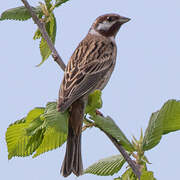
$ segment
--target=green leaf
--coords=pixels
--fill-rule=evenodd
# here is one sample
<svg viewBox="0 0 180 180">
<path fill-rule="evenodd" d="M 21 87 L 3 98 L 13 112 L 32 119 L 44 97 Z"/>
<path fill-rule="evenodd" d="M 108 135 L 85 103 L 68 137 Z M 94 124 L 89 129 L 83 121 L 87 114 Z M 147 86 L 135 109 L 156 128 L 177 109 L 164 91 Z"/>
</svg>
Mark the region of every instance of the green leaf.
<svg viewBox="0 0 180 180">
<path fill-rule="evenodd" d="M 31 155 L 34 151 L 34 147 L 30 148 L 26 148 L 27 145 L 30 138 L 30 137 L 27 136 L 25 130 L 28 126 L 29 124 L 24 122 L 20 122 L 19 120 L 19 123 L 11 124 L 8 128 L 6 132 L 6 140 L 8 152 L 8 159 L 10 159 L 14 156 L 26 156 Z"/>
<path fill-rule="evenodd" d="M 45 3 L 48 4 L 53 0 L 45 0 Z"/>
<path fill-rule="evenodd" d="M 154 177 L 153 172 L 151 171 L 145 171 L 145 169 L 142 173 L 141 178 L 141 180 L 156 180 Z"/>
<path fill-rule="evenodd" d="M 123 159 L 122 155 L 115 155 L 117 156 L 113 156 L 100 160 L 96 163 L 92 165 L 86 169 L 85 168 L 84 174 L 88 173 L 95 174 L 101 176 L 107 176 L 112 175 L 116 173 L 121 169 L 125 162 L 124 157 Z"/>
<path fill-rule="evenodd" d="M 97 126 L 101 129 L 102 129 L 106 132 L 112 136 L 118 141 L 119 141 L 120 145 L 121 143 L 122 145 L 126 150 L 130 152 L 134 151 L 134 149 L 132 145 L 121 130 L 120 129 L 115 123 L 108 115 L 108 117 L 104 117 L 97 115 L 99 116 L 91 117 L 91 120 L 92 118 L 95 122 L 96 126 Z"/>
<path fill-rule="evenodd" d="M 57 112 L 56 108 L 57 104 L 56 102 L 50 102 L 49 104 L 48 102 L 46 108 L 41 107 L 35 108 L 29 112 L 27 116 L 26 117 L 19 120 L 9 126 L 6 132 L 6 139 L 8 151 L 8 158 L 10 159 L 14 156 L 22 156 L 22 157 L 31 155 L 32 154 L 36 151 L 35 155 L 34 153 L 34 157 L 35 157 L 45 152 L 56 148 L 61 146 L 66 140 L 67 136 L 67 120 L 69 117 L 69 115 L 67 111 L 63 113 Z"/>
<path fill-rule="evenodd" d="M 47 23 L 46 24 L 46 29 L 48 33 L 48 34 L 51 39 L 54 45 L 55 41 L 56 35 L 56 19 L 54 15 L 52 13 L 52 15 L 49 22 Z M 40 64 L 36 66 L 40 66 L 50 55 L 51 54 L 51 50 L 50 50 L 48 45 L 45 39 L 43 38 L 41 38 L 40 47 L 40 51 L 42 58 L 42 60 Z"/>
<path fill-rule="evenodd" d="M 31 122 L 29 124 L 27 129 L 26 127 L 26 134 L 29 136 L 33 136 L 31 135 L 37 134 L 35 133 L 41 129 L 43 129 L 43 125 L 44 121 L 42 120 L 41 120 L 40 116 L 36 118 Z"/>
<path fill-rule="evenodd" d="M 128 168 L 123 175 L 122 175 L 120 180 L 138 180 L 138 179 L 133 172 L 131 168 Z"/>
<path fill-rule="evenodd" d="M 25 123 L 26 119 L 25 117 L 21 119 L 16 121 L 13 123 L 8 126 L 13 126 L 14 124 L 18 124 Z"/>
<path fill-rule="evenodd" d="M 122 180 L 122 178 L 120 177 L 116 178 L 113 179 L 115 180 Z"/>
<path fill-rule="evenodd" d="M 48 10 L 50 10 L 50 9 L 52 6 L 51 1 L 53 0 L 45 0 L 46 5 Z"/>
<path fill-rule="evenodd" d="M 42 35 L 39 29 L 37 29 L 33 37 L 34 40 L 42 38 Z"/>
<path fill-rule="evenodd" d="M 68 124 L 67 120 L 68 122 L 69 115 L 68 111 L 66 111 L 63 113 L 57 111 L 57 103 L 55 102 L 51 102 L 47 103 L 44 115 L 42 116 L 45 118 L 45 122 L 47 127 L 52 127 L 56 129 L 56 131 L 67 134 Z"/>
<path fill-rule="evenodd" d="M 44 135 L 45 129 L 40 129 L 37 131 L 31 136 L 30 137 L 26 146 L 26 149 L 29 149 L 29 147 L 32 151 L 32 153 L 35 152 L 35 151 L 40 145 L 41 144 L 44 137 Z"/>
<path fill-rule="evenodd" d="M 44 132 L 44 137 L 42 142 L 40 146 L 37 148 L 36 152 L 33 156 L 33 158 L 34 158 L 43 153 L 57 148 L 61 146 L 65 142 L 67 138 L 67 134 L 57 131 L 56 130 L 55 128 L 48 127 L 46 130 L 45 134 Z"/>
<path fill-rule="evenodd" d="M 42 58 L 42 62 L 41 60 L 40 64 L 37 65 L 37 67 L 43 64 L 46 59 L 50 56 L 51 52 L 51 50 L 50 50 L 48 45 L 45 39 L 43 38 L 41 38 L 40 44 L 39 48 L 40 46 L 40 51 Z"/>
<path fill-rule="evenodd" d="M 143 150 L 147 150 L 151 149 L 159 143 L 161 139 L 163 130 L 163 120 L 162 118 L 158 118 L 159 114 L 159 111 L 156 112 L 152 114 L 147 128 L 145 132 L 145 135 L 143 141 Z"/>
<path fill-rule="evenodd" d="M 180 130 L 180 101 L 174 100 L 170 100 L 168 101 L 167 101 L 161 109 L 161 115 L 160 113 L 162 120 L 163 118 L 163 134 L 165 134 L 175 131 Z"/>
<path fill-rule="evenodd" d="M 180 130 L 180 101 L 172 100 L 170 100 L 166 102 L 160 110 L 152 114 L 151 118 L 150 119 L 148 127 L 147 127 L 143 141 L 143 150 L 149 150 L 151 149 L 159 143 L 163 134 L 166 134 L 175 131 Z"/>
<path fill-rule="evenodd" d="M 9 9 L 5 11 L 1 14 L 0 20 L 19 20 L 23 21 L 27 20 L 31 18 L 31 16 L 29 12 L 24 6 L 19 6 L 21 7 L 17 7 L 15 8 Z M 32 6 L 33 11 L 37 14 L 35 15 L 42 15 L 42 12 L 39 6 L 35 8 L 33 7 Z"/>
<path fill-rule="evenodd" d="M 38 124 L 40 121 L 40 115 L 42 115 L 45 109 L 46 108 L 34 108 L 34 109 L 30 111 L 26 117 L 18 121 L 17 121 L 9 126 L 6 132 L 6 139 L 8 151 L 8 159 L 10 159 L 14 156 L 20 156 L 22 157 L 31 155 L 37 148 L 40 144 L 42 139 L 39 137 L 41 137 L 40 134 L 36 133 L 38 128 L 39 128 L 40 124 Z M 29 136 L 27 132 L 29 132 L 29 134 L 34 134 L 34 138 L 33 136 Z M 41 122 L 42 124 L 42 119 Z M 36 140 L 35 138 L 36 136 Z"/>
<path fill-rule="evenodd" d="M 88 102 L 86 106 L 85 113 L 87 114 L 91 114 L 89 115 L 93 116 L 97 113 L 96 112 L 95 113 L 96 109 L 100 109 L 102 106 L 102 101 L 101 97 L 102 93 L 100 90 L 96 90 L 88 96 Z"/>
<path fill-rule="evenodd" d="M 70 0 L 56 0 L 55 7 L 58 7 L 64 3 Z"/>
<path fill-rule="evenodd" d="M 26 130 L 28 134 L 32 135 L 32 136 L 28 145 L 30 146 L 34 143 L 35 144 L 37 140 L 38 142 L 38 143 L 36 147 L 36 153 L 32 157 L 36 157 L 41 154 L 48 151 L 59 147 L 66 141 L 67 135 L 67 120 L 69 116 L 68 112 L 66 111 L 65 113 L 61 113 L 57 111 L 57 103 L 55 102 L 48 102 L 45 109 L 44 114 L 39 117 L 38 117 L 31 122 L 29 126 Z M 33 115 L 33 111 L 32 110 L 30 114 L 31 116 Z M 39 135 L 39 139 L 37 139 L 38 137 Z"/>
<path fill-rule="evenodd" d="M 151 161 L 150 163 L 148 159 L 144 154 L 142 158 L 141 158 L 143 162 L 147 163 L 148 164 L 152 164 Z"/>
<path fill-rule="evenodd" d="M 35 108 L 29 112 L 26 118 L 26 122 L 31 122 L 35 119 L 39 117 L 44 113 L 45 109 L 44 107 L 37 107 Z"/>
</svg>

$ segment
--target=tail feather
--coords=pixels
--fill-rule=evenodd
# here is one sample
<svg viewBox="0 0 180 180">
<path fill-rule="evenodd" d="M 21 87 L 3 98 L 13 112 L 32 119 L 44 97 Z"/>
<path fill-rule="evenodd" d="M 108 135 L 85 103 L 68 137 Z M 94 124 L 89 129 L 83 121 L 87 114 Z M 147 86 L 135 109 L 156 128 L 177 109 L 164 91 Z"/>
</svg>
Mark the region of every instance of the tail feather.
<svg viewBox="0 0 180 180">
<path fill-rule="evenodd" d="M 69 129 L 67 143 L 66 148 L 66 152 L 64 160 L 61 168 L 61 172 L 64 177 L 65 177 L 69 176 L 72 172 L 77 176 L 78 176 L 82 175 L 83 169 L 81 154 L 81 134 L 77 136 L 77 135 L 74 134 L 72 129 L 70 127 Z"/>
<path fill-rule="evenodd" d="M 81 133 L 79 137 L 76 137 L 78 138 L 74 141 L 76 141 L 76 145 L 75 150 L 74 158 L 72 170 L 75 175 L 78 176 L 82 175 L 83 171 L 82 157 L 81 154 Z"/>
<path fill-rule="evenodd" d="M 72 128 L 69 128 L 67 143 L 66 148 L 66 152 L 64 160 L 61 168 L 61 172 L 64 177 L 65 177 L 69 176 L 72 172 L 77 176 L 78 176 L 82 175 L 83 169 L 81 153 L 81 134 L 78 136 L 74 134 Z"/>
<path fill-rule="evenodd" d="M 73 102 L 70 114 L 69 122 L 68 127 L 68 135 L 67 140 L 65 157 L 61 168 L 61 172 L 64 177 L 65 177 L 69 176 L 72 172 L 77 176 L 78 176 L 82 175 L 83 171 L 82 157 L 81 154 L 81 133 L 83 120 L 84 112 L 84 103 L 80 100 Z"/>
</svg>

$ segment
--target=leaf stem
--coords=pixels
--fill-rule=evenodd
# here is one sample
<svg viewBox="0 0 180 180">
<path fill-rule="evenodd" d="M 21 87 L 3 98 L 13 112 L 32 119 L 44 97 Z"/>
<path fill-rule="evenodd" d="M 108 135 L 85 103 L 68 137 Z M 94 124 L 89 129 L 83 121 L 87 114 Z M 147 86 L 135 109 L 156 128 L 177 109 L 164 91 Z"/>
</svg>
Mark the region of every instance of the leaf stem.
<svg viewBox="0 0 180 180">
<path fill-rule="evenodd" d="M 42 34 L 43 37 L 46 41 L 49 47 L 52 52 L 52 57 L 53 57 L 55 62 L 60 66 L 63 71 L 64 71 L 66 66 L 65 65 L 62 59 L 58 53 L 54 45 L 49 37 L 48 33 L 47 32 L 45 27 L 45 23 L 39 19 L 35 13 L 34 12 L 32 8 L 26 0 L 20 0 L 22 1 L 24 5 L 27 9 L 31 15 L 33 20 L 37 25 L 39 29 Z"/>
</svg>

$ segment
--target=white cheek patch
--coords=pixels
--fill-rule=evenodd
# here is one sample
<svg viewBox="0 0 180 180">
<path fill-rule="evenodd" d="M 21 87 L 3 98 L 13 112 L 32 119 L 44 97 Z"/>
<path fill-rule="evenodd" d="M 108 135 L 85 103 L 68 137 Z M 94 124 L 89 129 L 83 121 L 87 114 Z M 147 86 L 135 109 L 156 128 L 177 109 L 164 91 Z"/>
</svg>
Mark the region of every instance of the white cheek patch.
<svg viewBox="0 0 180 180">
<path fill-rule="evenodd" d="M 101 34 L 93 29 L 90 29 L 89 33 L 93 35 L 97 35 L 101 36 Z"/>
<path fill-rule="evenodd" d="M 97 25 L 97 30 L 106 30 L 110 29 L 110 27 L 114 24 L 116 23 L 114 22 L 103 21 L 102 23 L 99 23 L 98 27 Z"/>
<path fill-rule="evenodd" d="M 93 29 L 90 29 L 89 33 L 93 35 L 102 36 L 101 34 Z M 112 42 L 115 43 L 115 39 L 114 36 L 110 36 L 112 37 L 109 37 Z"/>
</svg>

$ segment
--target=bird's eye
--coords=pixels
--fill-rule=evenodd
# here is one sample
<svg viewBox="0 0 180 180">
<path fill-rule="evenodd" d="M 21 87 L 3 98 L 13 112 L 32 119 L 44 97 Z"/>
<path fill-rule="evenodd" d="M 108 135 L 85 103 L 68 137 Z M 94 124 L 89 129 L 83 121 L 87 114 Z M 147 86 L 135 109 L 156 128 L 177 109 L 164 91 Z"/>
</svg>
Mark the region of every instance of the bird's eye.
<svg viewBox="0 0 180 180">
<path fill-rule="evenodd" d="M 112 16 L 108 16 L 107 19 L 107 21 L 112 22 L 113 21 L 113 17 Z"/>
</svg>

